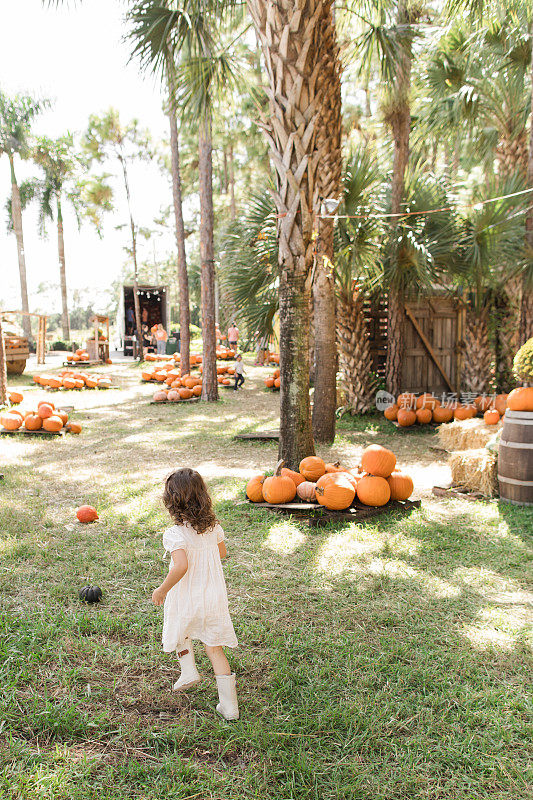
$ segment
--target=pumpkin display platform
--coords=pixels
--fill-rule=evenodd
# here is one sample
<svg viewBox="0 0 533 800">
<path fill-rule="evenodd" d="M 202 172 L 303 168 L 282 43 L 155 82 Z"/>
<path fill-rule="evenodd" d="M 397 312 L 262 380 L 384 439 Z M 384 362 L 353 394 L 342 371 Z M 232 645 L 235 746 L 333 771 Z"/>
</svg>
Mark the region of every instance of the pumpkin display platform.
<svg viewBox="0 0 533 800">
<path fill-rule="evenodd" d="M 45 386 L 44 389 L 48 392 L 80 391 L 89 390 L 90 387 L 85 386 L 83 387 L 64 387 L 66 386 L 57 387 Z M 117 389 L 121 388 L 117 385 L 107 385 L 105 384 L 94 387 L 91 387 L 90 391 L 94 389 L 100 390 Z"/>
<path fill-rule="evenodd" d="M 162 400 L 158 401 L 152 400 L 150 402 L 151 405 L 155 405 L 159 406 L 164 404 L 168 404 L 172 405 L 179 406 L 186 403 L 197 403 L 202 399 L 199 397 L 193 397 L 191 398 L 176 400 Z"/>
<path fill-rule="evenodd" d="M 100 360 L 85 360 L 83 361 L 67 361 L 63 362 L 63 366 L 68 367 L 74 367 L 77 369 L 82 367 L 85 368 L 90 367 L 101 366 L 103 362 Z"/>
<path fill-rule="evenodd" d="M 333 522 L 357 522 L 392 511 L 407 513 L 421 506 L 421 500 L 391 500 L 383 506 L 375 507 L 363 504 L 356 498 L 350 508 L 340 511 L 330 510 L 317 503 L 297 502 L 282 504 L 274 504 L 263 502 L 252 502 L 248 500 L 244 501 L 246 505 L 268 509 L 280 513 L 289 514 L 299 519 L 307 519 L 310 527 L 321 527 Z"/>
<path fill-rule="evenodd" d="M 279 430 L 275 431 L 260 431 L 248 433 L 242 433 L 234 435 L 233 440 L 251 441 L 278 441 L 280 436 Z"/>
<path fill-rule="evenodd" d="M 67 432 L 63 429 L 56 431 L 48 431 L 43 429 L 33 430 L 29 430 L 22 427 L 15 430 L 0 429 L 0 435 L 34 435 L 48 437 L 52 437 L 63 436 Z"/>
</svg>

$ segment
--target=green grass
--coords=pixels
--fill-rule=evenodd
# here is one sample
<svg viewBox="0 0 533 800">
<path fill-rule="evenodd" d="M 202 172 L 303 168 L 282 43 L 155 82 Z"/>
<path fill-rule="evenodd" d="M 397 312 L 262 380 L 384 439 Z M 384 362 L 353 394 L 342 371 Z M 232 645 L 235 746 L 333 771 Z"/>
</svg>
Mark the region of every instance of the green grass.
<svg viewBox="0 0 533 800">
<path fill-rule="evenodd" d="M 49 441 L 1 441 L 5 462 L 0 505 L 0 799 L 73 800 L 208 800 L 524 800 L 532 794 L 531 626 L 533 511 L 498 504 L 435 499 L 424 493 L 422 508 L 408 516 L 382 516 L 364 525 L 341 525 L 318 529 L 239 503 L 245 476 L 276 461 L 276 446 L 232 442 L 236 430 L 276 427 L 276 396 L 261 392 L 261 370 L 250 369 L 246 393 L 225 393 L 217 406 L 158 407 L 147 404 L 150 387 L 140 387 L 135 369 L 115 369 L 122 391 L 70 394 L 85 429 L 81 436 Z M 160 534 L 168 522 L 160 501 L 163 477 L 171 468 L 186 463 L 199 467 L 208 478 L 231 551 L 226 567 L 229 599 L 241 647 L 228 655 L 237 673 L 242 718 L 227 725 L 215 716 L 216 691 L 205 656 L 198 651 L 205 682 L 187 695 L 170 691 L 178 672 L 175 659 L 160 651 L 162 612 L 150 604 L 150 593 L 165 572 Z M 429 452 L 430 434 L 409 437 L 372 419 L 340 424 L 337 442 L 322 454 L 354 462 L 364 443 L 379 440 L 393 447 L 402 461 L 419 461 L 421 470 L 429 470 L 436 456 Z M 98 607 L 81 606 L 76 591 L 89 579 L 104 589 L 104 602 Z M 75 523 L 74 510 L 82 501 L 97 504 L 101 522 L 86 527 Z M 28 397 L 41 398 L 38 390 L 29 389 Z"/>
</svg>

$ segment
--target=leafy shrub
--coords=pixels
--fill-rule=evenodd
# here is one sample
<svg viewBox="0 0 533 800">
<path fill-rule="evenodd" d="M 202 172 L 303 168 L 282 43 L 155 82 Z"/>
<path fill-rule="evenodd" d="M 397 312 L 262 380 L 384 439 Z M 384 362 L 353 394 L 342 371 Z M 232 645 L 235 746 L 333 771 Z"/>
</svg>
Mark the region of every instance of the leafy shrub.
<svg viewBox="0 0 533 800">
<path fill-rule="evenodd" d="M 530 338 L 518 351 L 514 358 L 513 365 L 513 370 L 516 378 L 524 382 L 533 382 L 533 338 Z"/>
<path fill-rule="evenodd" d="M 74 342 L 58 340 L 51 344 L 50 350 L 55 351 L 73 351 L 79 348 L 78 343 Z"/>
</svg>

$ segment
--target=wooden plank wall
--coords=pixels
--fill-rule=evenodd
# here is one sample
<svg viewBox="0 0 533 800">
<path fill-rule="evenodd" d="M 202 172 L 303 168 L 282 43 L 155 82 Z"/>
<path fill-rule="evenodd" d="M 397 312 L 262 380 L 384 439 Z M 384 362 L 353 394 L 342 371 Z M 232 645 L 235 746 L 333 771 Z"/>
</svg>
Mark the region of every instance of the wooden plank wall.
<svg viewBox="0 0 533 800">
<path fill-rule="evenodd" d="M 455 389 L 460 390 L 457 372 L 457 346 L 461 335 L 459 326 L 460 308 L 456 298 L 444 296 L 434 296 L 430 298 L 412 300 L 407 304 L 433 349 Z M 448 393 L 450 390 L 432 359 L 411 321 L 405 316 L 403 327 L 404 347 L 404 354 L 401 387 L 403 391 L 421 392 L 430 391 L 436 394 Z M 382 296 L 366 302 L 365 309 L 375 370 L 379 378 L 384 382 L 385 372 L 387 329 L 387 305 L 386 296 Z"/>
</svg>

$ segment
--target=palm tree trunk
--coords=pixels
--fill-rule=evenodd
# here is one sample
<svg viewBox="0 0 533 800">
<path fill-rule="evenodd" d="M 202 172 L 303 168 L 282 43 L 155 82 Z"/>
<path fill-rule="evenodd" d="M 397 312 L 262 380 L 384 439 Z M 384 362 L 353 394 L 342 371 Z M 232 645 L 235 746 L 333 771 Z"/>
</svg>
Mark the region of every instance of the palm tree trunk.
<svg viewBox="0 0 533 800">
<path fill-rule="evenodd" d="M 179 142 L 172 79 L 169 74 L 169 113 L 171 156 L 171 164 L 173 199 L 175 219 L 175 233 L 177 249 L 177 264 L 179 295 L 180 343 L 180 362 L 182 374 L 188 374 L 190 370 L 190 312 L 189 291 L 182 200 L 182 190 L 180 168 Z"/>
<path fill-rule="evenodd" d="M 216 363 L 215 291 L 214 240 L 213 242 L 214 218 L 212 180 L 212 123 L 210 114 L 206 111 L 206 117 L 200 122 L 199 141 L 199 185 L 200 207 L 200 247 L 201 269 L 201 308 L 203 351 L 203 376 L 202 401 L 218 401 L 218 387 Z"/>
<path fill-rule="evenodd" d="M 68 342 L 70 339 L 70 332 L 68 306 L 67 286 L 66 275 L 65 254 L 62 211 L 60 199 L 58 197 L 57 202 L 57 223 L 58 245 L 58 253 L 60 273 L 60 281 L 62 304 L 62 332 L 63 340 Z"/>
<path fill-rule="evenodd" d="M 22 222 L 22 214 L 20 196 L 18 185 L 14 169 L 14 162 L 13 155 L 8 153 L 10 165 L 12 190 L 12 212 L 13 226 L 16 238 L 18 258 L 20 282 L 22 311 L 25 312 L 22 319 L 22 324 L 24 335 L 27 339 L 31 339 L 31 324 L 30 317 L 26 316 L 29 310 L 26 269 L 24 244 Z"/>
<path fill-rule="evenodd" d="M 337 314 L 337 333 L 339 344 L 339 362 L 341 381 L 344 397 L 343 403 L 352 414 L 360 414 L 370 412 L 374 407 L 376 383 L 376 378 L 373 372 L 373 364 L 370 348 L 370 343 L 364 313 L 364 299 L 360 292 L 356 291 L 350 296 L 344 292 L 339 296 Z"/>
<path fill-rule="evenodd" d="M 139 361 L 143 360 L 143 341 L 141 315 L 140 307 L 138 281 L 138 270 L 136 240 L 136 231 L 131 208 L 131 201 L 126 161 L 123 155 L 118 155 L 122 167 L 130 224 L 132 247 L 132 256 L 134 267 L 134 283 L 133 288 L 136 328 L 138 343 L 138 355 Z M 98 346 L 96 351 L 98 354 Z"/>
<path fill-rule="evenodd" d="M 5 405 L 7 404 L 8 397 L 7 390 L 7 369 L 5 348 L 5 344 L 3 335 L 1 314 L 0 317 L 0 404 Z"/>
<path fill-rule="evenodd" d="M 318 442 L 330 443 L 334 441 L 335 431 L 337 354 L 336 339 L 336 313 L 334 275 L 334 267 L 331 259 L 333 255 L 333 220 L 320 220 L 319 227 L 320 232 L 317 241 L 315 276 L 313 288 L 315 354 L 314 363 L 314 389 L 312 419 L 314 439 Z"/>
<path fill-rule="evenodd" d="M 488 333 L 487 316 L 486 308 L 479 311 L 467 308 L 464 338 L 465 342 L 465 348 L 463 360 L 462 379 L 463 386 L 466 391 L 478 394 L 489 393 L 491 386 L 491 366 L 492 356 Z"/>
<path fill-rule="evenodd" d="M 229 160 L 229 180 L 230 202 L 230 217 L 232 221 L 236 219 L 235 185 L 234 168 L 234 159 L 233 146 L 231 143 L 228 150 Z"/>
<path fill-rule="evenodd" d="M 336 316 L 334 262 L 334 219 L 320 217 L 322 199 L 338 198 L 341 191 L 342 157 L 341 152 L 342 109 L 341 92 L 341 69 L 331 0 L 325 0 L 322 10 L 321 34 L 322 62 L 318 89 L 323 92 L 317 129 L 317 149 L 321 154 L 317 173 L 318 199 L 315 209 L 318 220 L 318 237 L 316 241 L 315 278 L 313 287 L 315 334 L 315 363 L 313 412 L 312 416 L 313 432 L 316 441 L 329 443 L 334 442 L 337 399 L 336 375 L 337 371 Z"/>
<path fill-rule="evenodd" d="M 411 82 L 412 52 L 410 43 L 401 49 L 397 65 L 396 107 L 391 119 L 391 125 L 394 142 L 393 169 L 391 192 L 391 214 L 401 214 L 406 170 L 409 159 L 409 144 L 411 121 L 409 98 Z M 386 374 L 387 391 L 397 396 L 400 392 L 403 345 L 404 295 L 400 287 L 393 285 L 389 287 Z M 398 8 L 398 26 L 405 26 L 409 24 L 409 12 L 406 2 L 402 0 Z M 398 217 L 391 217 L 391 235 L 394 236 L 394 229 L 398 223 Z"/>
<path fill-rule="evenodd" d="M 324 1 L 317 0 L 295 3 L 291 0 L 248 0 L 248 5 L 263 52 L 268 79 L 269 109 L 262 122 L 269 144 L 277 181 L 275 199 L 278 215 L 278 245 L 280 317 L 280 371 L 281 375 L 279 456 L 291 467 L 297 467 L 302 458 L 314 453 L 309 400 L 309 308 L 310 276 L 313 259 L 313 210 L 317 164 L 316 138 L 317 118 L 321 111 L 322 91 L 318 84 L 318 77 L 323 61 L 322 32 Z"/>
<path fill-rule="evenodd" d="M 520 327 L 523 279 L 521 275 L 510 277 L 498 292 L 497 297 L 497 310 L 500 318 L 495 330 L 496 336 L 496 389 L 500 392 L 508 392 L 515 386 L 515 380 L 513 374 L 513 360 L 520 344 Z"/>
<path fill-rule="evenodd" d="M 520 345 L 533 336 L 533 288 L 528 280 L 527 272 L 523 278 L 521 309 L 520 332 Z M 533 190 L 533 53 L 530 66 L 531 96 L 531 108 L 527 174 L 527 187 Z M 526 214 L 525 249 L 529 263 L 533 265 L 533 193 L 528 196 L 528 209 Z M 530 41 L 533 41 L 533 19 L 530 25 Z"/>
</svg>

